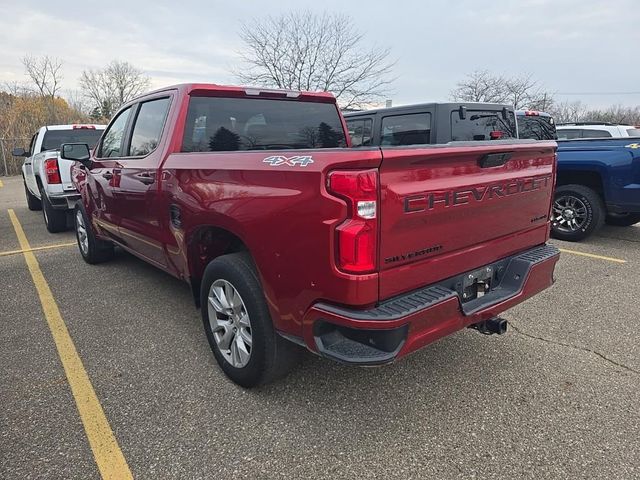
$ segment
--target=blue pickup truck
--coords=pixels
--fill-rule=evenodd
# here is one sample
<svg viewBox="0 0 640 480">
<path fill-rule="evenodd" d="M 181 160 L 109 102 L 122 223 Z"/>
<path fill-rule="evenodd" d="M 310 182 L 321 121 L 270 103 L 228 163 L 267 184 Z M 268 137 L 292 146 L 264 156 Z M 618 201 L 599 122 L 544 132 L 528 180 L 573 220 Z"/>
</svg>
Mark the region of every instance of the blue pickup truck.
<svg viewBox="0 0 640 480">
<path fill-rule="evenodd" d="M 618 226 L 629 226 L 640 222 L 640 138 L 621 138 L 558 140 L 558 177 L 552 216 L 552 235 L 559 239 L 573 241 L 582 240 L 606 223 Z"/>
<path fill-rule="evenodd" d="M 640 138 L 627 138 L 592 138 L 565 140 L 558 140 L 558 177 L 552 216 L 552 234 L 555 238 L 571 241 L 578 241 L 584 239 L 605 223 L 618 226 L 629 226 L 640 222 Z M 519 137 L 541 140 L 557 139 L 555 125 L 552 117 L 544 112 L 526 111 L 517 111 L 516 116 L 518 125 Z"/>
</svg>

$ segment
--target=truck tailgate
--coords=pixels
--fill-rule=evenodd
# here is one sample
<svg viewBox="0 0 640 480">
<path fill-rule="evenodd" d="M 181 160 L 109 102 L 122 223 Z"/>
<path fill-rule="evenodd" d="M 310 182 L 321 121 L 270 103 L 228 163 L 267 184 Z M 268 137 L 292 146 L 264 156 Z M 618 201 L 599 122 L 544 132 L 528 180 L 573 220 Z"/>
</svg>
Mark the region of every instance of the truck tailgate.
<svg viewBox="0 0 640 480">
<path fill-rule="evenodd" d="M 548 237 L 548 218 L 555 180 L 555 142 L 498 141 L 451 144 L 418 148 L 396 147 L 382 148 L 383 160 L 380 170 L 381 196 L 380 219 L 381 224 L 380 253 L 380 298 L 384 299 L 476 268 L 522 250 L 544 243 Z"/>
</svg>

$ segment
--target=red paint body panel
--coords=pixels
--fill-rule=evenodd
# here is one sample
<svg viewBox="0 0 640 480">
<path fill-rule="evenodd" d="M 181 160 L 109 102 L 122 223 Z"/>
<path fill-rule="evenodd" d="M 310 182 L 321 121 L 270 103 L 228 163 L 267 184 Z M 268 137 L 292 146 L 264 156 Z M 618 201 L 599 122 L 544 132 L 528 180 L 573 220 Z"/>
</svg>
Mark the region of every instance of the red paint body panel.
<svg viewBox="0 0 640 480">
<path fill-rule="evenodd" d="M 144 158 L 95 159 L 91 168 L 75 167 L 72 175 L 97 234 L 112 241 L 175 276 L 191 282 L 198 269 L 189 253 L 193 237 L 203 228 L 213 227 L 230 232 L 244 242 L 255 262 L 276 329 L 288 335 L 303 338 L 310 349 L 314 349 L 311 332 L 315 314 L 313 305 L 322 302 L 362 309 L 376 305 L 379 301 L 544 243 L 548 237 L 548 214 L 555 170 L 555 143 L 478 145 L 423 148 L 282 150 L 226 152 L 180 153 L 190 93 L 215 96 L 249 96 L 244 88 L 196 84 L 172 87 L 152 93 L 133 102 L 171 95 L 171 104 L 159 146 Z M 335 169 L 380 169 L 378 272 L 355 276 L 340 271 L 336 266 L 335 228 L 347 217 L 346 202 L 326 192 L 327 173 Z M 425 315 L 416 315 L 394 323 L 410 325 L 410 335 L 401 353 L 405 354 L 443 335 L 495 314 L 552 284 L 553 262 L 535 267 L 520 294 L 505 303 L 464 318 L 456 301 L 446 301 Z M 456 198 L 470 201 L 448 208 L 408 213 L 403 211 L 405 196 L 481 187 L 491 184 L 535 177 L 553 178 L 540 189 L 491 200 L 471 202 L 469 193 Z M 265 156 L 276 155 L 312 155 L 313 163 L 305 167 L 263 163 Z M 505 166 L 481 169 L 478 160 L 488 153 L 512 151 L 512 159 Z M 420 250 L 438 243 L 443 247 L 432 254 L 385 264 L 386 258 Z M 329 94 L 300 94 L 297 101 L 336 102 Z M 171 223 L 169 211 L 176 207 L 181 213 L 179 226 Z M 355 327 L 366 325 L 346 319 L 335 319 Z M 390 328 L 386 321 L 365 328 Z M 277 101 L 283 95 L 268 93 Z M 425 202 L 419 198 L 411 207 Z M 545 216 L 536 223 L 530 219 Z"/>
<path fill-rule="evenodd" d="M 493 145 L 480 148 L 439 146 L 430 148 L 398 149 L 383 148 L 384 160 L 381 169 L 380 296 L 384 299 L 489 263 L 547 241 L 548 211 L 552 196 L 555 170 L 555 143 L 539 142 L 535 145 Z M 511 152 L 511 158 L 503 167 L 481 168 L 478 162 L 485 154 Z M 401 258 L 424 250 L 428 252 L 415 258 Z M 498 188 L 505 196 L 499 197 L 491 188 Z M 515 193 L 507 194 L 510 186 Z M 520 189 L 533 189 L 519 193 Z M 429 208 L 430 199 L 435 203 Z"/>
<path fill-rule="evenodd" d="M 306 314 L 304 320 L 304 341 L 313 351 L 317 350 L 314 338 L 313 327 L 317 321 L 324 320 L 338 325 L 355 329 L 388 330 L 409 325 L 409 330 L 407 338 L 396 358 L 400 358 L 443 337 L 474 324 L 490 319 L 547 288 L 553 284 L 553 274 L 555 266 L 559 257 L 557 256 L 533 266 L 525 280 L 522 290 L 512 297 L 502 302 L 480 311 L 471 315 L 463 315 L 458 298 L 449 298 L 429 308 L 424 309 L 396 320 L 389 321 L 373 320 L 360 320 L 330 313 L 314 306 Z"/>
</svg>

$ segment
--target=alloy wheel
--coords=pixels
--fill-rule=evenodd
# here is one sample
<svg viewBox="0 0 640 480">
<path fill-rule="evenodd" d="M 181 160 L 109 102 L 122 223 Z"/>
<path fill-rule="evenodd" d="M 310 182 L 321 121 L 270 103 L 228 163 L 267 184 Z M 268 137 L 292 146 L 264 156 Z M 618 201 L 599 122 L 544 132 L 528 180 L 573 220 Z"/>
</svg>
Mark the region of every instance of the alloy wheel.
<svg viewBox="0 0 640 480">
<path fill-rule="evenodd" d="M 87 229 L 85 224 L 83 215 L 81 211 L 77 209 L 76 216 L 76 231 L 80 248 L 83 254 L 87 254 L 89 249 Z"/>
<path fill-rule="evenodd" d="M 252 341 L 251 324 L 245 304 L 236 288 L 229 282 L 223 279 L 218 279 L 212 283 L 208 296 L 208 303 L 209 325 L 218 348 L 224 359 L 235 368 L 242 368 L 247 365 L 251 357 Z"/>
<path fill-rule="evenodd" d="M 554 228 L 564 232 L 574 232 L 581 229 L 587 224 L 588 218 L 588 209 L 586 204 L 579 198 L 572 195 L 563 195 L 555 199 L 553 206 L 553 220 Z"/>
</svg>

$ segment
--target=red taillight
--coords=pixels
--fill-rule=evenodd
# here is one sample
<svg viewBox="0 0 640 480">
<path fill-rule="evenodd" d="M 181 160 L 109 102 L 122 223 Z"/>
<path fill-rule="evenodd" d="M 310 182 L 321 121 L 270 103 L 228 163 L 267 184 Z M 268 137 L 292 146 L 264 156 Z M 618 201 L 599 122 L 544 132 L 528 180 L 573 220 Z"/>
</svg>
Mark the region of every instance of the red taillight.
<svg viewBox="0 0 640 480">
<path fill-rule="evenodd" d="M 73 124 L 72 129 L 95 129 L 95 126 L 93 125 L 74 125 Z"/>
<path fill-rule="evenodd" d="M 504 135 L 504 132 L 500 131 L 491 131 L 490 134 L 490 139 L 495 140 L 501 139 Z"/>
<path fill-rule="evenodd" d="M 340 269 L 349 273 L 367 273 L 375 271 L 377 263 L 377 210 L 378 188 L 378 170 L 363 170 L 359 171 L 334 171 L 329 174 L 328 181 L 328 190 L 333 194 L 347 201 L 347 219 L 336 228 L 337 265 Z"/>
<path fill-rule="evenodd" d="M 537 111 L 525 111 L 525 116 L 540 116 L 540 113 Z"/>
<path fill-rule="evenodd" d="M 50 158 L 44 160 L 44 166 L 48 184 L 62 184 L 61 180 L 57 158 Z"/>
</svg>

